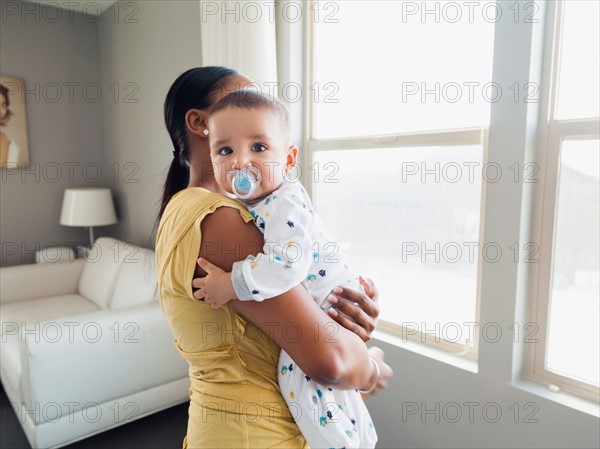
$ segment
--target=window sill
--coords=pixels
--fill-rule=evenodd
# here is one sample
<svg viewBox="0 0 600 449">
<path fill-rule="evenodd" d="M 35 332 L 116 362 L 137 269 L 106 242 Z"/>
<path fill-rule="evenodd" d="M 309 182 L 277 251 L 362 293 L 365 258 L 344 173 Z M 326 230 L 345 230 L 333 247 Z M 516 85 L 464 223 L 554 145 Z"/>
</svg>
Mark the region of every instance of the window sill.
<svg viewBox="0 0 600 449">
<path fill-rule="evenodd" d="M 513 380 L 512 385 L 513 387 L 531 394 L 582 412 L 596 417 L 600 417 L 600 404 L 577 397 L 563 391 L 553 392 L 546 385 L 527 379 L 520 378 Z"/>
<path fill-rule="evenodd" d="M 473 373 L 478 373 L 478 365 L 476 361 L 470 360 L 463 356 L 454 354 L 431 346 L 426 344 L 405 339 L 390 333 L 376 330 L 373 334 L 373 339 L 387 343 L 397 347 L 420 355 L 455 367 Z"/>
</svg>

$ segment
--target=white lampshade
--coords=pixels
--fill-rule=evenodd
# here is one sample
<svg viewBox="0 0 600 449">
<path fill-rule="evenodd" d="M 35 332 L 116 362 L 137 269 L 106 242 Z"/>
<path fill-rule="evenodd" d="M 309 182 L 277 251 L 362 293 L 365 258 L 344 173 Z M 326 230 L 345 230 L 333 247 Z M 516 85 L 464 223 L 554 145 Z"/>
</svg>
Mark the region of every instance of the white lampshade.
<svg viewBox="0 0 600 449">
<path fill-rule="evenodd" d="M 117 223 L 115 210 L 110 189 L 106 188 L 74 188 L 65 190 L 63 200 L 60 221 L 60 225 L 90 227 L 90 243 L 93 243 L 93 233 L 92 226 L 98 226 L 111 225 Z"/>
</svg>

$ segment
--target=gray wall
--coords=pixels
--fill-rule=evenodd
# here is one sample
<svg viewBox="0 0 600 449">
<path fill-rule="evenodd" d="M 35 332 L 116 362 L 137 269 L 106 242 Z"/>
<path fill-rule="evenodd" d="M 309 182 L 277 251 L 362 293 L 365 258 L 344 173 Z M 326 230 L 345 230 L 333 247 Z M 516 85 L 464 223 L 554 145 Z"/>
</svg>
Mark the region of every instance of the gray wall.
<svg viewBox="0 0 600 449">
<path fill-rule="evenodd" d="M 111 188 L 117 209 L 119 224 L 95 229 L 96 236 L 109 235 L 145 246 L 154 245 L 150 238 L 172 150 L 162 117 L 162 106 L 169 86 L 179 74 L 191 67 L 200 65 L 200 7 L 198 2 L 178 2 L 176 9 L 166 1 L 136 2 L 137 9 L 132 8 L 132 2 L 122 2 L 97 18 L 37 4 L 17 3 L 17 14 L 3 16 L 1 32 L 2 75 L 24 78 L 27 90 L 38 89 L 39 99 L 33 93 L 26 96 L 30 158 L 31 164 L 27 171 L 2 170 L 1 215 L 2 266 L 33 262 L 36 249 L 73 242 L 88 243 L 87 229 L 62 226 L 58 224 L 64 188 L 90 186 Z M 79 82 L 71 102 L 66 83 Z M 63 96 L 54 102 L 53 83 L 58 83 Z M 101 97 L 94 101 L 95 85 L 100 87 Z M 75 164 L 71 179 L 68 167 Z M 23 16 L 22 10 L 34 11 Z"/>
<path fill-rule="evenodd" d="M 553 394 L 541 386 L 523 383 L 521 388 L 510 382 L 503 382 L 498 375 L 481 372 L 474 373 L 376 339 L 373 344 L 383 349 L 388 363 L 393 368 L 395 374 L 389 388 L 382 394 L 366 401 L 379 436 L 378 448 L 487 448 L 491 449 L 518 448 L 597 448 L 599 440 L 598 418 L 548 399 Z M 498 347 L 512 342 L 513 337 L 506 332 Z"/>
<path fill-rule="evenodd" d="M 33 261 L 35 249 L 70 242 L 87 243 L 88 235 L 86 229 L 60 226 L 59 219 L 64 188 L 90 185 L 104 188 L 107 168 L 104 146 L 102 103 L 103 98 L 93 101 L 99 86 L 104 98 L 111 92 L 101 80 L 97 25 L 75 13 L 71 16 L 51 7 L 17 3 L 19 12 L 24 7 L 39 14 L 26 14 L 3 15 L 0 30 L 1 75 L 23 78 L 27 90 L 26 101 L 30 162 L 28 170 L 1 170 L 0 216 L 1 221 L 2 265 L 12 265 Z M 69 88 L 63 83 L 80 82 L 80 86 L 73 86 L 73 98 L 69 99 Z M 111 232 L 111 227 L 97 228 L 97 232 Z M 73 168 L 71 179 L 68 166 Z"/>
<path fill-rule="evenodd" d="M 159 202 L 168 167 L 172 160 L 172 146 L 164 124 L 162 109 L 168 89 L 177 76 L 189 68 L 201 65 L 200 22 L 200 3 L 195 1 L 177 2 L 176 6 L 167 1 L 137 2 L 139 10 L 127 20 L 115 21 L 113 15 L 107 15 L 99 21 L 99 31 L 102 80 L 121 84 L 121 101 L 105 101 L 104 108 L 106 159 L 117 162 L 122 172 L 121 181 L 113 186 L 119 202 L 120 221 L 117 226 L 120 239 L 145 246 L 153 246 L 150 236 L 158 210 Z M 130 99 L 138 102 L 126 102 L 124 95 L 133 93 L 135 88 L 135 92 Z"/>
</svg>

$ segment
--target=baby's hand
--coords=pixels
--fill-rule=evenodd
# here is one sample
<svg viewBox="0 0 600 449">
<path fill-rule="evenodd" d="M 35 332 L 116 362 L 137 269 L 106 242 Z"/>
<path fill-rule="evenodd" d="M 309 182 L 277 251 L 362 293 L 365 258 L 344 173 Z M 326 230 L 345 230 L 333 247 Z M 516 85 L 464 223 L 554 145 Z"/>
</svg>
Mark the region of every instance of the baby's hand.
<svg viewBox="0 0 600 449">
<path fill-rule="evenodd" d="M 226 272 L 220 268 L 202 258 L 198 258 L 198 265 L 207 273 L 206 277 L 196 280 L 199 290 L 194 296 L 197 297 L 203 297 L 205 302 L 211 305 L 215 309 L 220 307 L 235 297 L 235 292 L 232 285 L 231 274 Z"/>
</svg>

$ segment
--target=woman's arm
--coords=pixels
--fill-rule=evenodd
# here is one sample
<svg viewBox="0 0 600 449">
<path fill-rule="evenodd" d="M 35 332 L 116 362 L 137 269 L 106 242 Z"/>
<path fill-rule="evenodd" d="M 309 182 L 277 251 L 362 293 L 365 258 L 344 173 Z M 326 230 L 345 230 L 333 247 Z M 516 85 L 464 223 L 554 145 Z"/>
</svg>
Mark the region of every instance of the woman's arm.
<svg viewBox="0 0 600 449">
<path fill-rule="evenodd" d="M 319 383 L 343 389 L 358 388 L 367 390 L 376 382 L 377 371 L 369 359 L 369 354 L 362 340 L 354 333 L 340 326 L 320 309 L 303 287 L 299 285 L 286 293 L 262 302 L 248 301 L 232 301 L 231 305 L 265 332 L 296 361 L 306 374 Z M 262 250 L 263 242 L 262 235 L 252 223 L 244 223 L 236 209 L 222 207 L 204 219 L 201 225 L 202 241 L 199 255 L 225 271 L 230 271 L 234 262 L 243 259 L 249 255 L 255 255 Z M 391 370 L 381 359 L 377 361 L 383 378 L 391 378 Z M 207 274 L 197 265 L 195 279 Z"/>
</svg>

